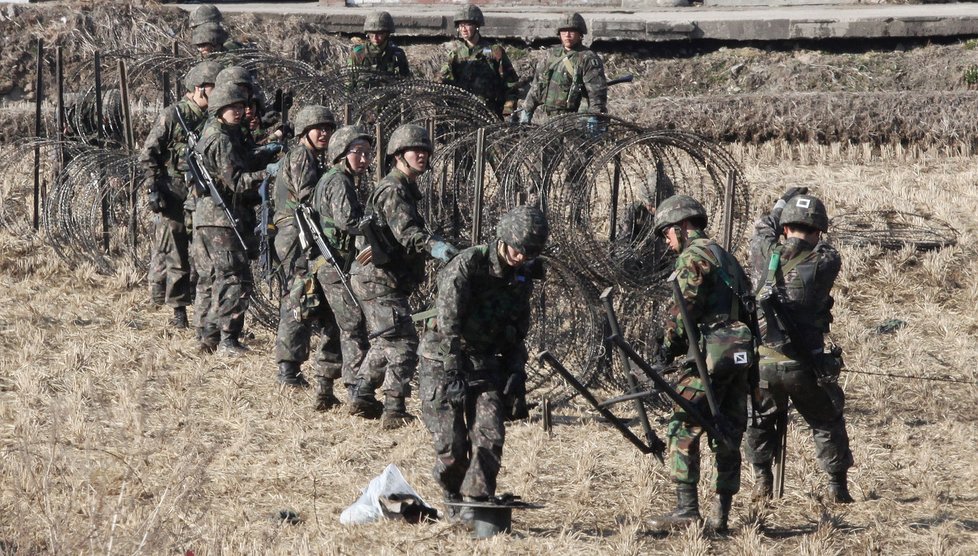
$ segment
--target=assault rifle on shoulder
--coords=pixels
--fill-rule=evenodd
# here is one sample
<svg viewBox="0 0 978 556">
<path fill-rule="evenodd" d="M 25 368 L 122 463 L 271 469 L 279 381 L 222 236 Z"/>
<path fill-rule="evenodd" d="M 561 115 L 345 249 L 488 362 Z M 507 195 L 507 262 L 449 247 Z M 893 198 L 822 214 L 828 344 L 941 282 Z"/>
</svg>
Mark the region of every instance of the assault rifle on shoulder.
<svg viewBox="0 0 978 556">
<path fill-rule="evenodd" d="M 187 136 L 187 161 L 192 180 L 199 195 L 209 195 L 213 203 L 223 211 L 229 222 L 243 250 L 248 251 L 247 245 L 238 228 L 238 222 L 229 209 L 212 178 L 204 166 L 200 153 L 195 149 L 199 138 L 187 125 L 178 109 L 176 113 L 180 124 Z"/>
<path fill-rule="evenodd" d="M 316 220 L 314 211 L 307 204 L 299 204 L 295 211 L 295 219 L 299 234 L 299 240 L 302 247 L 310 261 L 314 259 L 312 252 L 314 245 L 324 259 L 329 263 L 336 272 L 343 286 L 359 309 L 363 310 L 349 283 L 349 279 L 333 250 L 326 241 Z"/>
</svg>

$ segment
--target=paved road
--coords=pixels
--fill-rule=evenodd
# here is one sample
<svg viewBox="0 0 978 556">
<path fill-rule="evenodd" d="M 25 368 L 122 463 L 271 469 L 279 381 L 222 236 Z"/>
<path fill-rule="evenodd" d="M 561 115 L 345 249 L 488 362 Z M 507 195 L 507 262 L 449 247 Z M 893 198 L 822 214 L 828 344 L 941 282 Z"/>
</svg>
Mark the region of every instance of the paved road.
<svg viewBox="0 0 978 556">
<path fill-rule="evenodd" d="M 647 41 L 711 39 L 716 40 L 789 40 L 793 39 L 978 36 L 978 5 L 969 3 L 955 4 L 897 5 L 854 5 L 723 8 L 713 7 L 637 9 L 580 9 L 591 31 L 587 37 L 588 41 L 601 42 L 630 40 Z M 316 20 L 326 32 L 359 32 L 363 18 L 372 8 L 360 7 L 331 7 L 315 2 L 301 3 L 247 3 L 221 4 L 220 9 L 228 13 L 246 12 L 281 15 L 298 15 Z M 484 9 L 487 20 L 485 35 L 531 41 L 541 38 L 554 38 L 553 23 L 559 16 L 560 8 L 533 7 L 525 9 L 489 7 Z M 398 34 L 412 36 L 451 35 L 454 7 L 443 5 L 419 5 L 415 6 L 386 6 L 382 8 L 392 13 L 398 25 Z M 180 4 L 181 9 L 192 10 L 196 4 Z"/>
</svg>

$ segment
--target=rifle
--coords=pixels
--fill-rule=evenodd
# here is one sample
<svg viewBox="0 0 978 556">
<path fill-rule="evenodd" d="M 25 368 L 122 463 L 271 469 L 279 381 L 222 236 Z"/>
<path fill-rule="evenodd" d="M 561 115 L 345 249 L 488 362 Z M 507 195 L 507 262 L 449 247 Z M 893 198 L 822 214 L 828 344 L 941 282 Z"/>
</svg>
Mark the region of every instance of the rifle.
<svg viewBox="0 0 978 556">
<path fill-rule="evenodd" d="M 722 418 L 714 393 L 705 358 L 699 346 L 699 336 L 697 326 L 690 316 L 687 305 L 675 274 L 670 279 L 674 296 L 687 336 L 689 347 L 689 354 L 694 361 L 704 387 L 707 399 L 713 418 L 718 421 Z"/>
<path fill-rule="evenodd" d="M 209 194 L 213 203 L 223 211 L 229 222 L 243 250 L 248 251 L 247 245 L 238 228 L 238 222 L 229 209 L 209 173 L 204 166 L 200 153 L 196 149 L 198 139 L 197 134 L 190 130 L 179 111 L 175 110 L 178 120 L 187 136 L 187 161 L 192 180 L 199 195 Z"/>
<path fill-rule="evenodd" d="M 284 269 L 279 261 L 277 268 L 273 268 L 277 258 L 272 244 L 271 231 L 274 227 L 270 220 L 272 211 L 268 192 L 271 176 L 267 176 L 262 182 L 258 190 L 261 201 L 259 212 L 259 226 L 256 231 L 260 238 L 259 253 L 259 264 L 270 290 L 273 272 L 278 275 L 280 283 L 280 289 L 284 292 L 288 287 Z"/>
<path fill-rule="evenodd" d="M 347 276 L 336 255 L 324 238 L 319 226 L 314 217 L 314 213 L 308 205 L 301 202 L 295 210 L 295 219 L 299 234 L 299 240 L 310 261 L 314 259 L 312 255 L 312 246 L 316 246 L 323 257 L 335 270 L 342 284 L 358 309 L 362 311 L 362 307 L 351 287 Z"/>
</svg>

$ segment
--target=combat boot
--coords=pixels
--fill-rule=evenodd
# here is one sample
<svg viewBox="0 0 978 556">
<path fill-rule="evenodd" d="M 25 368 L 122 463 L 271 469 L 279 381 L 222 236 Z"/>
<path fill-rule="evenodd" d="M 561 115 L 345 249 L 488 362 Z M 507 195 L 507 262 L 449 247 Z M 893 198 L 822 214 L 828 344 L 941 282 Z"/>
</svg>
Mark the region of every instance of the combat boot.
<svg viewBox="0 0 978 556">
<path fill-rule="evenodd" d="M 226 336 L 222 335 L 220 342 L 217 347 L 217 354 L 225 356 L 236 357 L 244 355 L 249 349 L 240 343 L 237 337 L 231 336 Z"/>
<path fill-rule="evenodd" d="M 374 393 L 369 386 L 362 381 L 350 387 L 349 410 L 350 415 L 357 416 L 369 419 L 376 419 L 380 417 L 383 410 L 383 404 L 377 400 Z"/>
<path fill-rule="evenodd" d="M 701 519 L 699 511 L 696 485 L 677 483 L 676 487 L 677 499 L 676 509 L 672 513 L 653 518 L 649 523 L 650 529 L 655 532 L 668 532 L 674 529 L 681 528 L 693 523 L 698 523 Z"/>
<path fill-rule="evenodd" d="M 759 502 L 771 499 L 773 495 L 773 479 L 772 464 L 769 462 L 762 464 L 754 464 L 753 468 L 755 483 L 752 492 L 752 499 Z"/>
<path fill-rule="evenodd" d="M 386 395 L 384 405 L 382 420 L 382 428 L 386 430 L 398 429 L 414 420 L 416 418 L 407 412 L 404 398 L 398 396 Z"/>
<path fill-rule="evenodd" d="M 443 493 L 446 511 L 445 511 L 444 518 L 450 523 L 458 523 L 460 520 L 461 507 L 454 505 L 462 501 L 461 494 L 444 491 Z"/>
<path fill-rule="evenodd" d="M 849 492 L 847 482 L 847 470 L 843 470 L 835 473 L 831 473 L 829 477 L 828 488 L 828 495 L 831 502 L 843 504 L 853 503 L 854 501 Z"/>
<path fill-rule="evenodd" d="M 306 387 L 310 384 L 304 377 L 301 372 L 299 363 L 292 361 L 281 361 L 278 366 L 278 372 L 277 379 L 280 384 L 297 387 Z"/>
<path fill-rule="evenodd" d="M 170 320 L 170 325 L 177 329 L 187 329 L 189 325 L 188 317 L 186 307 L 175 307 L 173 310 L 173 316 Z"/>
<path fill-rule="evenodd" d="M 716 505 L 713 514 L 708 521 L 708 526 L 716 533 L 721 534 L 725 534 L 729 532 L 729 516 L 732 504 L 733 495 L 725 493 L 717 493 L 716 498 Z"/>
<path fill-rule="evenodd" d="M 320 411 L 326 411 L 341 404 L 340 400 L 334 395 L 333 391 L 334 379 L 323 376 L 317 376 L 316 395 L 316 399 L 315 410 Z"/>
</svg>

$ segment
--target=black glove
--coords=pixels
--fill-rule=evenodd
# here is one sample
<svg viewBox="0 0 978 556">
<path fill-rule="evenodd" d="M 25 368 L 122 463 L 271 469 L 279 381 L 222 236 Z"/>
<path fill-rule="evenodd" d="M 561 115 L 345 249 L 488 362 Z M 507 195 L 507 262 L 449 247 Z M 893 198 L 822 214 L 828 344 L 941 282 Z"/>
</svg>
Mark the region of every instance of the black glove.
<svg viewBox="0 0 978 556">
<path fill-rule="evenodd" d="M 506 408 L 507 420 L 517 420 L 529 418 L 529 411 L 526 399 L 526 374 L 523 372 L 514 372 L 509 377 L 503 390 L 504 403 Z"/>
<path fill-rule="evenodd" d="M 467 382 L 464 375 L 460 372 L 456 370 L 446 372 L 448 380 L 445 385 L 444 396 L 446 401 L 455 409 L 461 409 L 464 405 L 467 389 Z"/>
<path fill-rule="evenodd" d="M 165 207 L 165 201 L 159 190 L 155 189 L 149 191 L 147 205 L 150 211 L 154 213 L 162 213 Z"/>
</svg>

